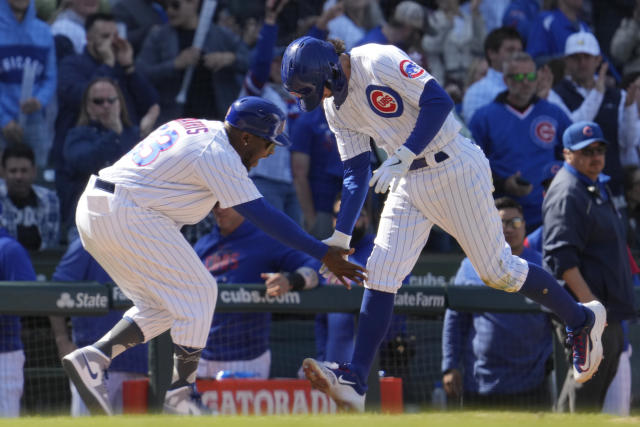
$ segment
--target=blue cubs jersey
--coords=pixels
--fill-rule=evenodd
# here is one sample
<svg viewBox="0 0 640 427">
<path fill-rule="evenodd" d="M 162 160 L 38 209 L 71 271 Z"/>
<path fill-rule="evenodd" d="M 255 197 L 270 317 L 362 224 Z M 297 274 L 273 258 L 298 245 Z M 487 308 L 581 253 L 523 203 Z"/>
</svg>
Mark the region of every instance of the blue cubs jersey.
<svg viewBox="0 0 640 427">
<path fill-rule="evenodd" d="M 82 246 L 80 240 L 76 239 L 69 246 L 65 254 L 58 265 L 52 277 L 53 281 L 96 281 L 100 283 L 114 283 L 110 277 Z M 122 311 L 112 310 L 107 315 L 95 317 L 96 316 L 72 317 L 72 334 L 73 342 L 79 347 L 87 346 L 96 342 L 122 318 Z M 141 344 L 129 349 L 114 359 L 109 367 L 109 371 L 131 372 L 147 374 L 148 357 L 146 344 Z"/>
<path fill-rule="evenodd" d="M 529 225 L 541 224 L 542 190 L 543 170 L 545 165 L 559 157 L 561 152 L 561 140 L 563 132 L 572 122 L 559 108 L 545 100 L 536 98 L 532 104 L 522 113 L 506 103 L 506 92 L 503 92 L 491 103 L 477 110 L 469 124 L 474 140 L 483 150 L 490 162 L 492 172 L 502 178 L 507 178 L 520 170 L 522 178 L 533 185 L 533 191 L 526 196 L 515 198 L 523 207 L 525 219 Z M 495 197 L 504 195 L 496 192 Z"/>
<path fill-rule="evenodd" d="M 291 151 L 307 154 L 310 158 L 308 178 L 314 205 L 315 211 L 333 212 L 333 203 L 342 186 L 343 166 L 339 156 L 335 138 L 328 125 L 322 109 L 318 108 L 310 112 L 301 114 L 291 128 L 290 138 L 292 142 Z"/>
<path fill-rule="evenodd" d="M 36 275 L 27 252 L 4 228 L 0 228 L 0 281 L 36 281 Z M 0 315 L 0 352 L 6 352 L 19 350 L 23 348 L 22 342 L 20 338 L 21 330 L 20 316 Z"/>
<path fill-rule="evenodd" d="M 259 274 L 269 272 L 292 272 L 305 265 L 317 270 L 320 266 L 320 262 L 303 253 L 290 248 L 275 240 L 263 232 L 248 221 L 244 221 L 237 229 L 227 236 L 222 236 L 218 227 L 197 242 L 194 249 L 206 267 L 219 283 L 240 284 L 250 284 L 265 283 Z M 202 354 L 202 359 L 219 361 L 240 360 L 250 360 L 259 356 L 269 349 L 269 337 L 271 313 L 215 313 L 206 346 Z"/>
</svg>

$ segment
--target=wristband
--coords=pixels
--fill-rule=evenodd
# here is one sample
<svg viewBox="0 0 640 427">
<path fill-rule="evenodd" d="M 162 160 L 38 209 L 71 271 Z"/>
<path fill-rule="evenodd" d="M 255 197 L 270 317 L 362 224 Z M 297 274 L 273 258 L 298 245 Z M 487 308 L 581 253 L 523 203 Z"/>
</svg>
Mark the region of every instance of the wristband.
<svg viewBox="0 0 640 427">
<path fill-rule="evenodd" d="M 289 282 L 292 291 L 300 291 L 304 289 L 306 282 L 304 277 L 300 273 L 296 272 L 291 273 L 289 272 L 284 272 L 283 274 Z"/>
</svg>

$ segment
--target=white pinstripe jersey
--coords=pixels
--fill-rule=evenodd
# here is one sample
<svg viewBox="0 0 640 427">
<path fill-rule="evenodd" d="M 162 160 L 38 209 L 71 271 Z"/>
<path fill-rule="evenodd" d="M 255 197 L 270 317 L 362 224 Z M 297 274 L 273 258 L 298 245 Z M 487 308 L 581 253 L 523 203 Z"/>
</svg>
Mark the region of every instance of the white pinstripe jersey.
<svg viewBox="0 0 640 427">
<path fill-rule="evenodd" d="M 161 213 L 172 219 L 179 225 L 197 223 L 209 213 L 217 201 L 224 208 L 247 202 L 262 196 L 249 177 L 248 173 L 239 156 L 229 141 L 222 122 L 196 119 L 178 119 L 159 127 L 113 165 L 99 171 L 99 177 L 127 188 L 131 197 L 138 205 Z"/>
<path fill-rule="evenodd" d="M 434 77 L 413 62 L 403 51 L 392 45 L 367 44 L 350 50 L 351 73 L 348 85 L 348 95 L 338 111 L 331 97 L 324 100 L 325 114 L 331 130 L 335 133 L 341 158 L 344 161 L 370 150 L 369 137 L 373 138 L 377 145 L 390 155 L 405 142 L 415 126 L 419 111 L 419 100 L 426 83 Z M 423 152 L 438 152 L 458 134 L 461 125 L 451 112 L 439 131 Z"/>
</svg>

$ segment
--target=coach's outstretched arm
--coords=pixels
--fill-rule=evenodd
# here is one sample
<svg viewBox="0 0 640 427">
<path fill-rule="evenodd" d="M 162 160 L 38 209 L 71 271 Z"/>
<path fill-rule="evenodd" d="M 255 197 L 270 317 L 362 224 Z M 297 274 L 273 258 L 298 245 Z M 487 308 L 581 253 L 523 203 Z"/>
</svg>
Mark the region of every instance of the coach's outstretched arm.
<svg viewBox="0 0 640 427">
<path fill-rule="evenodd" d="M 343 259 L 354 251 L 328 246 L 309 235 L 292 220 L 287 216 L 270 205 L 262 197 L 233 207 L 243 216 L 268 234 L 289 246 L 304 252 L 322 261 L 327 267 L 341 282 L 345 286 L 350 290 L 350 285 L 346 278 L 361 285 L 366 278 L 366 271 L 363 267 Z"/>
</svg>

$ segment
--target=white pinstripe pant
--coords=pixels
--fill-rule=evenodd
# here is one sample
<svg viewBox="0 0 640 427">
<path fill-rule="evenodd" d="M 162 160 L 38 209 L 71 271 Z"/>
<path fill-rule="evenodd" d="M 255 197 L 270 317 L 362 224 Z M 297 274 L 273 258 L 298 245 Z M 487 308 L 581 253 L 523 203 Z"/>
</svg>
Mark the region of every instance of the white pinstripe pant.
<svg viewBox="0 0 640 427">
<path fill-rule="evenodd" d="M 126 189 L 116 185 L 115 195 L 95 188 L 93 176 L 79 201 L 76 213 L 76 223 L 84 247 L 100 264 L 135 306 L 124 314 L 133 319 L 143 332 L 145 342 L 169 329 L 174 343 L 189 347 L 201 348 L 205 346 L 217 298 L 217 284 L 172 220 L 164 215 L 136 205 L 131 199 Z"/>
<path fill-rule="evenodd" d="M 443 149 L 449 156 L 448 160 L 438 163 L 427 157 L 428 166 L 408 173 L 395 191 L 389 194 L 382 213 L 373 251 L 367 262 L 369 277 L 366 287 L 382 291 L 394 293 L 400 288 L 402 281 L 412 270 L 427 240 L 432 226 L 436 224 L 456 239 L 487 286 L 510 292 L 518 292 L 528 273 L 528 264 L 517 256 L 513 256 L 504 238 L 502 224 L 492 197 L 493 187 L 489 163 L 480 148 L 467 139 L 459 135 Z"/>
</svg>

